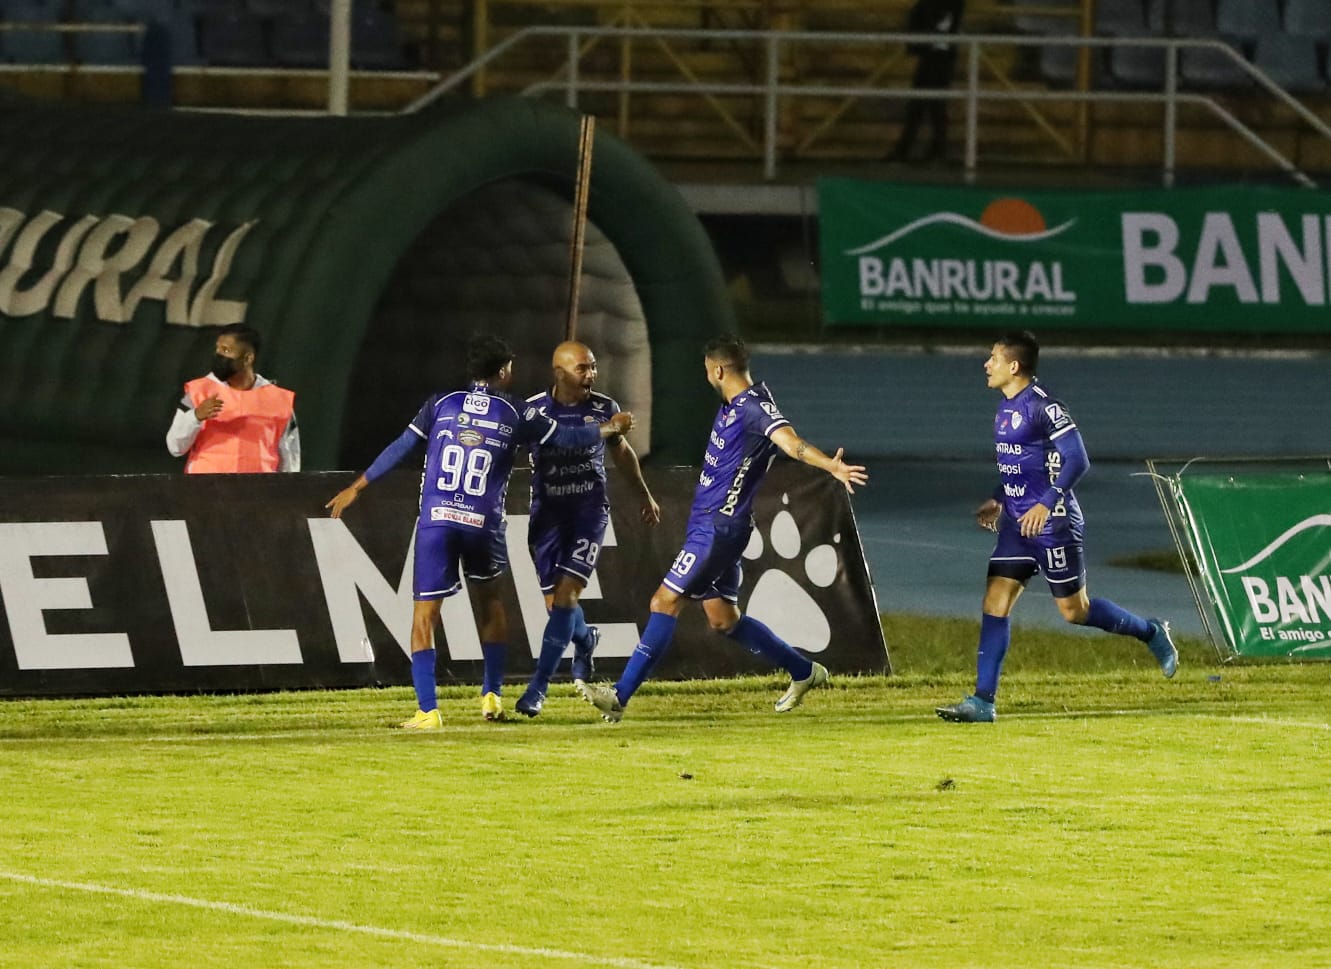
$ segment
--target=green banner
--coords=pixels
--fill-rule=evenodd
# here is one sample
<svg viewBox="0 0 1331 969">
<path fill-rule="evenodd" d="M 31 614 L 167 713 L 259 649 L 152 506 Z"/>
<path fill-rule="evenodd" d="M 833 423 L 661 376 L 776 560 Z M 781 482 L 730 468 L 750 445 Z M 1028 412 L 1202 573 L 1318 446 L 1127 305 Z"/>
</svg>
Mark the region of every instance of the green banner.
<svg viewBox="0 0 1331 969">
<path fill-rule="evenodd" d="M 969 188 L 936 188 L 824 178 L 818 184 L 823 309 L 828 325 L 875 325 L 1097 328 L 1243 332 L 1331 332 L 1328 296 L 1331 273 L 1331 195 L 1300 190 L 1240 187 L 1146 191 L 1023 191 Z"/>
<path fill-rule="evenodd" d="M 1242 476 L 1206 474 L 1180 476 L 1172 482 L 1190 545 L 1199 565 L 1202 580 L 1231 648 L 1239 655 L 1331 657 L 1331 475 L 1289 474 Z"/>
</svg>

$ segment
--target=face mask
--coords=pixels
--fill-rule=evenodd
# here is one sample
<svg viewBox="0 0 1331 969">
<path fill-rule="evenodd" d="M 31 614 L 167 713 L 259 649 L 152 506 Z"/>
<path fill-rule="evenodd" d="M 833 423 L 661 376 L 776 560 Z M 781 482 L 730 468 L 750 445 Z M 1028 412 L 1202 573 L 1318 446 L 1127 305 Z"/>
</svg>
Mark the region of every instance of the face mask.
<svg viewBox="0 0 1331 969">
<path fill-rule="evenodd" d="M 215 354 L 211 372 L 218 379 L 225 382 L 239 370 L 239 360 L 219 354 Z"/>
</svg>

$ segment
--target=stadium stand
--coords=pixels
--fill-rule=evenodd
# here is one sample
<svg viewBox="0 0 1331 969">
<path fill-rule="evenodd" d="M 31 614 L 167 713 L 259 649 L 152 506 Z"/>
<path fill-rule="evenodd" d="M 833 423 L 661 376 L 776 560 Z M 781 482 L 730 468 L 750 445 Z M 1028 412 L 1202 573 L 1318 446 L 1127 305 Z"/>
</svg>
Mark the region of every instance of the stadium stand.
<svg viewBox="0 0 1331 969">
<path fill-rule="evenodd" d="M 1292 35 L 1323 40 L 1331 39 L 1331 0 L 1286 0 L 1283 13 L 1284 29 Z"/>
<path fill-rule="evenodd" d="M 1327 86 L 1321 70 L 1316 40 L 1279 31 L 1268 31 L 1257 38 L 1255 45 L 1254 64 L 1285 89 L 1297 93 L 1314 93 L 1322 91 Z"/>
<path fill-rule="evenodd" d="M 67 60 L 63 36 L 58 33 L 40 30 L 15 30 L 3 32 L 4 57 L 7 62 L 39 65 L 59 64 Z M 59 21 L 62 4 L 57 0 L 5 0 L 0 7 L 0 16 L 7 21 L 18 23 L 54 23 Z"/>
<path fill-rule="evenodd" d="M 73 34 L 71 39 L 73 58 L 81 64 L 106 65 L 128 65 L 137 64 L 141 58 L 136 36 L 129 33 L 86 32 Z M 127 25 L 132 21 L 114 0 L 75 0 L 70 16 L 70 21 L 90 23 Z"/>
</svg>

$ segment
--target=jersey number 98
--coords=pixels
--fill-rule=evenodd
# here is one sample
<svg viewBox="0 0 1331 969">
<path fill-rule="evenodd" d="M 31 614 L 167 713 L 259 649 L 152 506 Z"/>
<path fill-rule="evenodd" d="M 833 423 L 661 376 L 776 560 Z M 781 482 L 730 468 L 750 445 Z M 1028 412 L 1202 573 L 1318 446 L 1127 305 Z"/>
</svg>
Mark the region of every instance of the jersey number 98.
<svg viewBox="0 0 1331 969">
<path fill-rule="evenodd" d="M 480 496 L 486 493 L 488 476 L 492 463 L 492 455 L 487 451 L 479 448 L 468 450 L 454 444 L 443 447 L 440 456 L 440 475 L 437 481 L 438 490 L 446 492 L 455 492 L 460 489 L 469 495 Z"/>
</svg>

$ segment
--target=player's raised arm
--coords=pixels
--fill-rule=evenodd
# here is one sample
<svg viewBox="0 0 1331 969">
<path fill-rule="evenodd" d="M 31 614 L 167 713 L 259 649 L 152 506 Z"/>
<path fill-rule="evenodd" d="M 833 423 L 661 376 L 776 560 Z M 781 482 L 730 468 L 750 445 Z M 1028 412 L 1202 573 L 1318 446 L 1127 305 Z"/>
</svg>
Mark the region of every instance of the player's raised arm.
<svg viewBox="0 0 1331 969">
<path fill-rule="evenodd" d="M 854 493 L 854 485 L 862 486 L 867 485 L 868 477 L 865 466 L 849 465 L 843 461 L 844 449 L 838 448 L 835 454 L 830 456 L 799 436 L 790 425 L 786 425 L 772 432 L 770 438 L 786 454 L 796 460 L 824 470 L 843 483 L 849 493 Z"/>
</svg>

